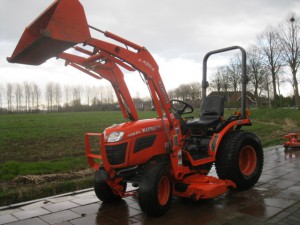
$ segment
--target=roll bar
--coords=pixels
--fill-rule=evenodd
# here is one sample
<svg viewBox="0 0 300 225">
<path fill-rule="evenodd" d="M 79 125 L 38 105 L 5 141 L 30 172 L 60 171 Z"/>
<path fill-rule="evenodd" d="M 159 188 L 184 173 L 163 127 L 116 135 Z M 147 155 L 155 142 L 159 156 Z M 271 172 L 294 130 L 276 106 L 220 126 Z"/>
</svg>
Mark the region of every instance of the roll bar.
<svg viewBox="0 0 300 225">
<path fill-rule="evenodd" d="M 225 48 L 224 48 L 208 52 L 204 57 L 203 62 L 203 67 L 202 86 L 202 102 L 206 97 L 206 90 L 208 86 L 207 77 L 207 64 L 208 58 L 212 55 L 220 53 L 238 49 L 241 51 L 242 55 L 242 87 L 241 106 L 241 115 L 242 119 L 246 118 L 246 86 L 247 80 L 246 61 L 246 53 L 245 49 L 239 46 L 233 46 Z"/>
</svg>

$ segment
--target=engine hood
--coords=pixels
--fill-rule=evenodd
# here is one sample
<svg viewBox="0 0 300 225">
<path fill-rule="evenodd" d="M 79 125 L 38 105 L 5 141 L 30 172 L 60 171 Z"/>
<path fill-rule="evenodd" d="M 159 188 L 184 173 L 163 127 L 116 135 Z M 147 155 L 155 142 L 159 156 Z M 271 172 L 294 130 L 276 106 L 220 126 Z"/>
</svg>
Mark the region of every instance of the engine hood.
<svg viewBox="0 0 300 225">
<path fill-rule="evenodd" d="M 163 126 L 162 121 L 159 117 L 154 119 L 147 119 L 135 121 L 128 122 L 119 124 L 115 124 L 110 127 L 109 127 L 104 130 L 105 137 L 104 137 L 106 141 L 108 137 L 111 133 L 116 132 L 124 132 L 124 135 L 122 140 L 124 140 L 137 136 L 145 134 L 155 133 L 163 130 Z M 168 119 L 163 119 L 167 127 L 169 124 L 167 120 Z"/>
</svg>

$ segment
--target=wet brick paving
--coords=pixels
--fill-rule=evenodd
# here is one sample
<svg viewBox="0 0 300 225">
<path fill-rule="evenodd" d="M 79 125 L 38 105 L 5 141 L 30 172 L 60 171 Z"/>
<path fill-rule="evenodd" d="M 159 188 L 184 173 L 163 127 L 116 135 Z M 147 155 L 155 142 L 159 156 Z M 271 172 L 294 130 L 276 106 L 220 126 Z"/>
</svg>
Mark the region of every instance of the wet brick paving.
<svg viewBox="0 0 300 225">
<path fill-rule="evenodd" d="M 185 199 L 174 198 L 171 208 L 166 215 L 159 217 L 149 217 L 142 213 L 135 197 L 128 197 L 117 204 L 105 204 L 98 200 L 94 193 L 91 189 L 80 192 L 60 196 L 56 196 L 46 199 L 29 203 L 12 206 L 2 207 L 0 211 L 0 224 L 15 225 L 47 225 L 51 224 L 62 225 L 143 225 L 199 225 L 203 224 L 214 225 L 258 225 L 262 224 L 277 225 L 300 225 L 300 150 L 292 149 L 285 151 L 283 147 L 279 146 L 265 149 L 265 160 L 263 173 L 260 180 L 255 187 L 249 190 L 241 192 L 232 191 L 215 199 L 196 202 Z M 211 174 L 214 175 L 216 171 L 212 170 Z"/>
</svg>

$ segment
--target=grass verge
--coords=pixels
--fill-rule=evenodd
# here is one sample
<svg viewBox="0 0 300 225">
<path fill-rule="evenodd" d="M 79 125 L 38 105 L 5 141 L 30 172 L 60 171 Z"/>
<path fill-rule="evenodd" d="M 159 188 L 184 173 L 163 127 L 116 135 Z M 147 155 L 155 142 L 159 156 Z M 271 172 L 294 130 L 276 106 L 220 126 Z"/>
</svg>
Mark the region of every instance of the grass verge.
<svg viewBox="0 0 300 225">
<path fill-rule="evenodd" d="M 89 188 L 93 186 L 93 179 L 90 175 L 89 177 L 87 177 L 65 181 L 55 182 L 46 183 L 41 185 L 27 186 L 21 186 L 17 188 L 9 189 L 5 191 L 0 191 L 0 198 L 1 206 L 5 205 L 9 205 L 15 203 L 33 200 L 34 199 L 44 198 L 48 196 L 56 195 L 73 191 Z"/>
</svg>

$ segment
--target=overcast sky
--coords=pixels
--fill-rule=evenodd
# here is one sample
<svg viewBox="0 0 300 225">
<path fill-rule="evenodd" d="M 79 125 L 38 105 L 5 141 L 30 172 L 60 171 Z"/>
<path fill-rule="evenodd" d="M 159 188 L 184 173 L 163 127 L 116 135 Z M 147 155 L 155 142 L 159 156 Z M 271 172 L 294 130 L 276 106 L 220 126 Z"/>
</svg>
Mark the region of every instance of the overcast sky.
<svg viewBox="0 0 300 225">
<path fill-rule="evenodd" d="M 88 23 L 100 29 L 109 31 L 146 47 L 153 55 L 159 65 L 161 75 L 167 89 L 172 89 L 182 84 L 196 81 L 201 82 L 202 70 L 202 60 L 206 52 L 217 49 L 234 45 L 239 45 L 245 48 L 256 43 L 256 37 L 270 25 L 277 25 L 284 20 L 291 11 L 300 16 L 300 0 L 211 0 L 207 1 L 195 0 L 111 0 L 107 1 L 101 0 L 80 0 L 85 10 Z M 73 85 L 100 85 L 105 83 L 96 80 L 70 67 L 64 67 L 64 61 L 52 59 L 38 67 L 25 65 L 11 64 L 6 61 L 6 57 L 11 55 L 25 28 L 54 1 L 50 0 L 0 0 L 0 85 L 9 82 L 33 82 L 43 85 L 50 81 Z M 126 74 L 126 79 L 133 96 L 137 93 L 144 97 L 146 88 L 135 82 L 140 78 L 135 74 Z M 230 55 L 222 56 L 212 56 L 209 68 L 222 65 Z M 109 40 L 99 34 L 92 33 L 94 37 Z"/>
</svg>

